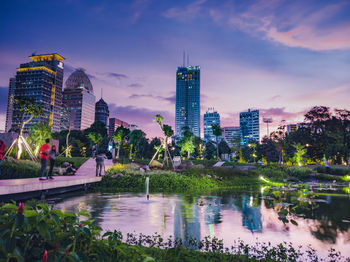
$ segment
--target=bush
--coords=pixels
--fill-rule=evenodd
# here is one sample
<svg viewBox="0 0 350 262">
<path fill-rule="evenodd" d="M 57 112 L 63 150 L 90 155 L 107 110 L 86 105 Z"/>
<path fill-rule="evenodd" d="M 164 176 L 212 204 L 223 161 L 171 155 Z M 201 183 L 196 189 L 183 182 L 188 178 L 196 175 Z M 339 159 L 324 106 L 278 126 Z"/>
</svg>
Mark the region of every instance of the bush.
<svg viewBox="0 0 350 262">
<path fill-rule="evenodd" d="M 16 160 L 11 158 L 7 158 L 2 161 L 1 166 L 1 175 L 0 179 L 9 179 L 28 178 L 39 177 L 40 175 L 40 165 L 39 163 L 28 160 Z"/>
<path fill-rule="evenodd" d="M 340 176 L 349 175 L 350 173 L 350 168 L 348 167 L 330 167 L 329 170 L 329 174 L 334 175 Z M 322 173 L 327 174 L 326 167 L 324 166 L 318 166 L 316 169 L 316 170 L 318 173 Z"/>
</svg>

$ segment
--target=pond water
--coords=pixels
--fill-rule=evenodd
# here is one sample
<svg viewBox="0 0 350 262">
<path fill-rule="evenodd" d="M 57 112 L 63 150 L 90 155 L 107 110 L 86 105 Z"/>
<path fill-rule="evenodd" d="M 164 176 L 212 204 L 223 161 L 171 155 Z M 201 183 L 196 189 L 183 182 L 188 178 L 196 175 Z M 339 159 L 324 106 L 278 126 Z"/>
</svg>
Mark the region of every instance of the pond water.
<svg viewBox="0 0 350 262">
<path fill-rule="evenodd" d="M 69 195 L 54 206 L 63 211 L 76 212 L 85 208 L 100 227 L 105 231 L 120 230 L 125 237 L 127 233 L 140 233 L 151 235 L 156 232 L 164 237 L 174 236 L 186 240 L 187 235 L 201 240 L 206 236 L 216 237 L 223 240 L 225 246 L 231 246 L 235 240 L 242 239 L 245 243 L 254 244 L 258 242 L 269 242 L 276 244 L 283 242 L 292 242 L 294 247 L 310 245 L 323 257 L 331 247 L 341 252 L 343 256 L 350 257 L 350 195 L 334 188 L 321 188 L 312 190 L 318 196 L 311 200 L 303 196 L 300 190 L 289 190 L 283 191 L 271 188 L 256 189 L 243 192 L 215 192 L 215 194 L 191 196 L 184 194 L 151 194 L 148 201 L 144 193 L 87 193 L 83 195 Z M 289 206 L 292 211 L 288 218 L 292 218 L 299 224 L 283 223 L 279 218 L 278 213 L 282 206 Z M 273 196 L 279 194 L 283 196 L 278 200 Z"/>
</svg>

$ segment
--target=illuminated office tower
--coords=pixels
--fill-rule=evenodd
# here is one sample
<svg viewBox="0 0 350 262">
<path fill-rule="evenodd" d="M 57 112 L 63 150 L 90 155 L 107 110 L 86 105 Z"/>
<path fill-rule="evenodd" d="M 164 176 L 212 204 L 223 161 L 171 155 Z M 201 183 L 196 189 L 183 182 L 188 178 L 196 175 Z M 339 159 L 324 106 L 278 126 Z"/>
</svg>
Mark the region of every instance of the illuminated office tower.
<svg viewBox="0 0 350 262">
<path fill-rule="evenodd" d="M 5 132 L 9 132 L 12 126 L 12 118 L 13 114 L 14 98 L 15 90 L 16 78 L 10 78 L 9 84 L 8 101 L 7 106 L 6 123 L 5 128 Z"/>
<path fill-rule="evenodd" d="M 188 127 L 190 132 L 191 132 L 196 136 L 200 136 L 200 66 L 184 66 L 182 67 L 178 67 L 176 75 L 176 102 L 175 131 L 175 135 L 180 138 L 182 135 L 184 127 Z"/>
<path fill-rule="evenodd" d="M 106 128 L 108 125 L 109 111 L 108 104 L 101 98 L 97 103 L 96 101 L 95 108 L 95 122 L 98 121 L 99 121 L 105 124 Z"/>
<path fill-rule="evenodd" d="M 51 54 L 33 55 L 29 57 L 32 61 L 27 63 L 21 64 L 17 71 L 14 85 L 13 100 L 26 98 L 31 99 L 38 105 L 42 106 L 44 113 L 44 115 L 34 118 L 25 126 L 25 131 L 27 131 L 34 125 L 40 122 L 47 121 L 52 128 L 53 133 L 60 131 L 60 124 L 62 101 L 62 87 L 64 66 L 63 62 L 64 58 L 60 55 L 56 53 Z M 17 104 L 13 102 L 12 129 L 19 130 L 21 125 L 23 113 Z M 30 116 L 25 114 L 23 120 L 27 120 Z M 11 104 L 9 109 L 11 112 Z"/>
<path fill-rule="evenodd" d="M 252 110 L 252 112 L 249 108 L 247 112 L 241 112 L 240 115 L 240 130 L 241 144 L 244 145 L 251 142 L 259 142 L 260 138 L 259 123 L 259 110 Z"/>
<path fill-rule="evenodd" d="M 203 119 L 204 135 L 204 140 L 209 141 L 216 141 L 216 137 L 213 133 L 212 126 L 218 124 L 220 127 L 220 116 L 218 112 L 213 110 L 215 109 L 210 107 L 204 115 Z"/>
<path fill-rule="evenodd" d="M 65 88 L 63 94 L 63 101 L 64 107 L 62 121 L 62 129 L 83 130 L 90 127 L 94 123 L 95 115 L 95 97 L 93 93 L 93 87 L 88 77 L 85 73 L 83 69 L 76 69 L 68 78 L 65 83 Z"/>
</svg>

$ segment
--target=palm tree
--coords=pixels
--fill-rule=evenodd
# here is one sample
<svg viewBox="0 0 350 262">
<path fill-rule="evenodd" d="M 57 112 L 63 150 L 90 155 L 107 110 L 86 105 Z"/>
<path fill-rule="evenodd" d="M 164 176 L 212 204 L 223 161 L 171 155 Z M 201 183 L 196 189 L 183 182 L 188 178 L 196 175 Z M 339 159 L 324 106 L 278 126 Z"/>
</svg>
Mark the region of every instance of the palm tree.
<svg viewBox="0 0 350 262">
<path fill-rule="evenodd" d="M 213 134 L 216 138 L 216 142 L 217 154 L 217 161 L 219 158 L 219 152 L 218 141 L 218 137 L 222 135 L 222 129 L 221 129 L 219 124 L 216 124 L 212 125 L 212 127 Z"/>
</svg>

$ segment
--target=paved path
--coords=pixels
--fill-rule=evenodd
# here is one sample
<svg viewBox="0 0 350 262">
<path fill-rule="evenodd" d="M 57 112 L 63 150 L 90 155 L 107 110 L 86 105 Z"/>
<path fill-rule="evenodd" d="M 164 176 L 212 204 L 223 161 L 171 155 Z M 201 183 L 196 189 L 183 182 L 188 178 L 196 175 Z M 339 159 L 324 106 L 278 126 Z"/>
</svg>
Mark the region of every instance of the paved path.
<svg viewBox="0 0 350 262">
<path fill-rule="evenodd" d="M 226 162 L 222 161 L 221 161 L 217 162 L 217 163 L 212 166 L 214 167 L 220 167 Z"/>
<path fill-rule="evenodd" d="M 39 178 L 12 179 L 0 180 L 0 200 L 2 195 L 25 193 L 35 191 L 39 191 L 75 186 L 98 182 L 101 180 L 101 177 L 96 177 L 96 165 L 95 160 L 90 158 L 79 168 L 75 176 L 55 176 L 53 180 L 39 180 Z M 113 166 L 112 160 L 106 160 L 105 163 L 106 170 Z"/>
</svg>

